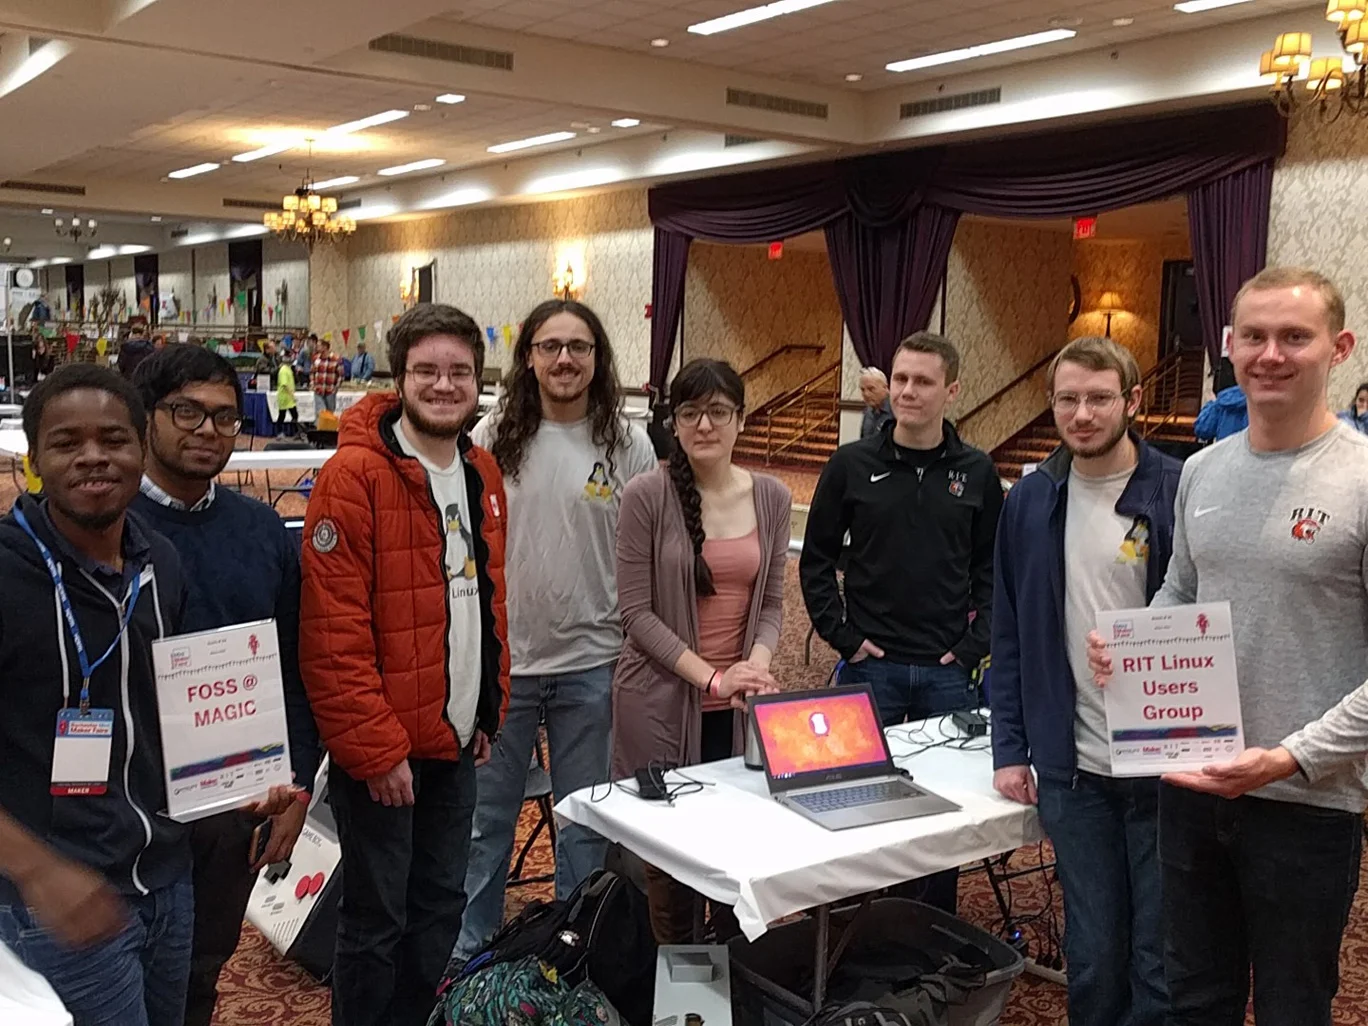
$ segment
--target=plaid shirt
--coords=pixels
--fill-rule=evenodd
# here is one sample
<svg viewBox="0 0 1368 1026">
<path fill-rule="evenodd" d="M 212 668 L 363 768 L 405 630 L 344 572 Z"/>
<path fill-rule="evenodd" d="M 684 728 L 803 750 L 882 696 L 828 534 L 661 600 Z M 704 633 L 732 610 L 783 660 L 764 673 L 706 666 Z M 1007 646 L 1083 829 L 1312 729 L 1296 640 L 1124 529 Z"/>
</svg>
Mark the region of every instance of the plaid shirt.
<svg viewBox="0 0 1368 1026">
<path fill-rule="evenodd" d="M 209 508 L 212 504 L 216 496 L 216 483 L 212 480 L 204 497 L 192 506 L 188 506 L 183 502 L 168 494 L 151 480 L 148 476 L 144 475 L 141 481 L 140 488 L 141 492 L 155 502 L 165 507 L 184 512 L 200 512 Z"/>
<path fill-rule="evenodd" d="M 337 392 L 342 379 L 342 369 L 340 357 L 330 353 L 326 356 L 316 357 L 313 363 L 312 374 L 312 389 L 315 394 L 329 395 Z"/>
</svg>

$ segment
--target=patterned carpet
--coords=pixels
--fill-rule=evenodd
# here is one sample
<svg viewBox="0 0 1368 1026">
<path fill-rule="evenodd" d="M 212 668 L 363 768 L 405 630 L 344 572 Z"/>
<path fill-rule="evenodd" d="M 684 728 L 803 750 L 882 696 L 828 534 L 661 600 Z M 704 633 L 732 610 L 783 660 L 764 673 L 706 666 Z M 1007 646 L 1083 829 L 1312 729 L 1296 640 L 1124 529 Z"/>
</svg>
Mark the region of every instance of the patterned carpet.
<svg viewBox="0 0 1368 1026">
<path fill-rule="evenodd" d="M 276 954 L 255 930 L 245 926 L 241 944 L 224 972 L 215 1026 L 328 1026 L 330 1002 L 327 987 Z M 789 563 L 786 585 L 784 630 L 772 667 L 786 687 L 799 688 L 822 685 L 834 667 L 836 655 L 819 640 L 812 641 L 812 665 L 804 665 L 804 646 L 809 627 L 798 586 L 796 563 Z M 1350 919 L 1341 958 L 1342 981 L 1333 1019 L 1337 1026 L 1368 1026 L 1368 898 L 1361 888 Z M 1063 987 L 1025 974 L 1015 985 L 1001 1026 L 1055 1026 L 1066 1022 Z M 1051 892 L 1039 874 L 1013 881 L 1010 904 L 1028 939 L 1032 954 L 1047 952 L 1051 943 L 1050 916 L 1039 914 L 1052 905 L 1062 928 L 1058 886 Z M 960 915 L 985 929 L 996 932 L 1001 924 L 999 909 L 983 872 L 966 872 L 960 879 Z M 508 914 L 515 915 L 529 899 L 550 897 L 550 884 L 512 889 L 509 893 Z M 527 867 L 527 875 L 538 875 L 549 870 L 552 854 L 544 840 L 534 850 Z M 1050 855 L 1048 844 L 1038 851 L 1034 846 L 1014 853 L 1010 868 L 1025 868 Z M 8 508 L 17 492 L 0 470 L 0 508 Z M 785 482 L 808 498 L 812 476 L 795 474 Z M 278 505 L 283 514 L 302 514 L 303 499 L 290 495 Z M 532 826 L 528 816 L 519 825 L 518 845 Z M 264 483 L 259 472 L 248 494 L 264 492 Z"/>
</svg>

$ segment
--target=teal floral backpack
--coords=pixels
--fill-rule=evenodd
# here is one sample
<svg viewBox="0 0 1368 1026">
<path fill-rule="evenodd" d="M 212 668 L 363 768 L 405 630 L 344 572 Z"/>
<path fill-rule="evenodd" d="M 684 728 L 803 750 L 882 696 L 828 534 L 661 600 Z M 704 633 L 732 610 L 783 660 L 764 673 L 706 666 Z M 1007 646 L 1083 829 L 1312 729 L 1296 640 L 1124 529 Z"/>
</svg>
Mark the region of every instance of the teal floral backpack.
<svg viewBox="0 0 1368 1026">
<path fill-rule="evenodd" d="M 443 995 L 429 1022 L 429 1026 L 621 1026 L 617 1013 L 596 985 L 587 979 L 572 987 L 553 967 L 530 955 L 516 961 L 489 964 L 470 975 L 454 981 Z"/>
</svg>

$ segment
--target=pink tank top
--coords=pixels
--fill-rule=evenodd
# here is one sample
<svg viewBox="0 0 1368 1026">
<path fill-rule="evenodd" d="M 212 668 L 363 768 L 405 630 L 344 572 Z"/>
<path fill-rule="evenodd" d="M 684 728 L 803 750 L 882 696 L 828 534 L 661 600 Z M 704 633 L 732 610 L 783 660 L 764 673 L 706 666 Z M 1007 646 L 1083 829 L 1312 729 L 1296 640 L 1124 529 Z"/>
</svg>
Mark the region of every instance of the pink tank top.
<svg viewBox="0 0 1368 1026">
<path fill-rule="evenodd" d="M 698 655 L 715 667 L 723 670 L 747 656 L 743 650 L 749 614 L 761 561 L 758 528 L 745 536 L 731 539 L 705 540 L 702 552 L 711 572 L 716 594 L 698 599 Z M 704 712 L 729 708 L 729 700 L 706 697 L 702 700 Z"/>
</svg>

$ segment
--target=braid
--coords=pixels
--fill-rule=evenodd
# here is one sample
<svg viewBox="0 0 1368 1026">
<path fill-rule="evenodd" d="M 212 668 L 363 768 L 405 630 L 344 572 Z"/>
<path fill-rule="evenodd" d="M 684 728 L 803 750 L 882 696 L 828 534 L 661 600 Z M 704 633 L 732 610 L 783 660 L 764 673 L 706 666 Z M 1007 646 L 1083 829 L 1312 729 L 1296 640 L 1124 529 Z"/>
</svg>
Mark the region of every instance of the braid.
<svg viewBox="0 0 1368 1026">
<path fill-rule="evenodd" d="M 676 444 L 671 451 L 669 462 L 670 475 L 681 505 L 684 521 L 693 547 L 696 594 L 701 597 L 708 597 L 716 594 L 710 570 L 703 555 L 703 546 L 705 537 L 702 519 L 702 499 L 696 484 L 693 469 L 682 447 Z"/>
</svg>

